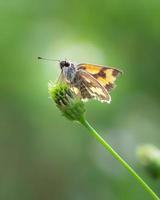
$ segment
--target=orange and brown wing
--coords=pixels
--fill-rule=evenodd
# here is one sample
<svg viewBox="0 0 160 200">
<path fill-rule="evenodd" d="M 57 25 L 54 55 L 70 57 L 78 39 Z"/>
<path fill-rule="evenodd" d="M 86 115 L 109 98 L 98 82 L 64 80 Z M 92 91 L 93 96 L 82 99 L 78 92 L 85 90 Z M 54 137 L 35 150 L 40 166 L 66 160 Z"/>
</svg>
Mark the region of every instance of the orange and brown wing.
<svg viewBox="0 0 160 200">
<path fill-rule="evenodd" d="M 114 68 L 97 65 L 89 64 L 79 64 L 78 66 L 77 64 L 77 69 L 80 69 L 85 71 L 92 75 L 99 83 L 107 89 L 107 91 L 111 91 L 115 86 L 115 81 L 118 75 L 122 73 L 120 70 Z"/>
<path fill-rule="evenodd" d="M 111 98 L 108 92 L 93 76 L 87 72 L 86 72 L 83 70 L 79 70 L 76 74 L 76 78 L 75 76 L 76 81 L 74 85 L 73 91 L 79 96 L 83 100 L 92 99 L 96 99 L 102 102 L 105 102 L 110 103 L 111 99 Z M 74 87 L 76 90 L 74 91 Z M 75 92 L 76 91 L 78 92 Z"/>
</svg>

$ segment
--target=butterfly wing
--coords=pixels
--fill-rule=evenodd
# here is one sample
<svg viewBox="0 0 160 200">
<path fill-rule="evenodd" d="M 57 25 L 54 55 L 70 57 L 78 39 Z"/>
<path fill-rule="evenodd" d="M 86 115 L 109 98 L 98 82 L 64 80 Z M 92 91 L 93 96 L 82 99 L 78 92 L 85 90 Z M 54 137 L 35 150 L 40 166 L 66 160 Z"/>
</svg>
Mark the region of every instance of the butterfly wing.
<svg viewBox="0 0 160 200">
<path fill-rule="evenodd" d="M 91 64 L 79 64 L 78 66 L 77 64 L 77 69 L 86 71 L 87 72 L 92 76 L 106 89 L 108 90 L 106 91 L 111 91 L 115 86 L 115 81 L 118 75 L 122 73 L 120 70 L 106 66 L 95 65 Z"/>
<path fill-rule="evenodd" d="M 75 80 L 74 87 L 79 90 L 79 93 L 77 93 L 81 98 L 82 100 L 93 99 L 91 98 L 96 99 L 102 102 L 105 102 L 110 103 L 111 99 L 111 98 L 108 92 L 93 76 L 87 72 L 83 70 L 78 70 L 76 74 Z"/>
</svg>

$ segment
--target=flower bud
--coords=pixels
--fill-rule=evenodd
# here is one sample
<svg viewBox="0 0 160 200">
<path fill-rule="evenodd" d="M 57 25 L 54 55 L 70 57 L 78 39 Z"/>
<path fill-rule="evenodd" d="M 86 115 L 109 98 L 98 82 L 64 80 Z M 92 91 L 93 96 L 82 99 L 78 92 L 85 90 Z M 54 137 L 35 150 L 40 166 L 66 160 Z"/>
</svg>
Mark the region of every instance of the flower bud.
<svg viewBox="0 0 160 200">
<path fill-rule="evenodd" d="M 137 150 L 137 154 L 140 162 L 146 169 L 151 175 L 154 178 L 160 178 L 160 150 L 156 147 L 152 145 L 151 145 L 147 144 L 149 145 L 144 145 L 140 146 Z"/>
<path fill-rule="evenodd" d="M 55 102 L 57 106 L 61 111 L 64 116 L 71 120 L 79 121 L 83 116 L 85 112 L 85 109 L 84 104 L 79 97 L 76 96 L 72 91 L 67 84 L 62 83 L 54 85 L 53 83 L 49 83 L 48 86 L 49 96 L 50 94 L 51 99 Z"/>
</svg>

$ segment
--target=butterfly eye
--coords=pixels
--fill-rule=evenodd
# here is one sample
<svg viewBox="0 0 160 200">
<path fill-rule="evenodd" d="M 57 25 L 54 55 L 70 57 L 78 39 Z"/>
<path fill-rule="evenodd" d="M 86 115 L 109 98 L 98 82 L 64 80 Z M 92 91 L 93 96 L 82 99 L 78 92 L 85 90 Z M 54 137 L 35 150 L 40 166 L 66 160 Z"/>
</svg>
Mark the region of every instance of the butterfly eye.
<svg viewBox="0 0 160 200">
<path fill-rule="evenodd" d="M 69 62 L 65 62 L 65 66 L 68 67 L 70 66 L 70 63 Z"/>
</svg>

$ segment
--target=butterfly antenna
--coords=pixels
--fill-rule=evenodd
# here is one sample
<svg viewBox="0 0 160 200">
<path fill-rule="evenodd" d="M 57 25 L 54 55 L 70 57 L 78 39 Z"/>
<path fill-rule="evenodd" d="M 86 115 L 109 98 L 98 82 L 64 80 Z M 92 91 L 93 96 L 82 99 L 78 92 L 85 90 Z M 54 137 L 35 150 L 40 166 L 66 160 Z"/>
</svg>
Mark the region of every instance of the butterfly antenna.
<svg viewBox="0 0 160 200">
<path fill-rule="evenodd" d="M 37 58 L 40 59 L 50 61 L 56 61 L 60 62 L 60 60 L 55 59 L 51 59 L 40 57 Z"/>
</svg>

